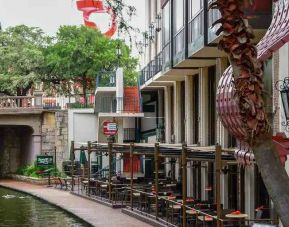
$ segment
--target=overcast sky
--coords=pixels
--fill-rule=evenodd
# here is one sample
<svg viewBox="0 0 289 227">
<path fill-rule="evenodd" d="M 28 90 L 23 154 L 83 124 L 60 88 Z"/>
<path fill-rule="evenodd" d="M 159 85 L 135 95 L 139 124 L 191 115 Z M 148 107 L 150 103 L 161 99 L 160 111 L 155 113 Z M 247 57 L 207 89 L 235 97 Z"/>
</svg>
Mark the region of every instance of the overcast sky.
<svg viewBox="0 0 289 227">
<path fill-rule="evenodd" d="M 4 28 L 21 24 L 25 24 L 31 26 L 35 26 L 40 27 L 46 32 L 54 35 L 60 25 L 78 25 L 83 23 L 82 14 L 76 7 L 76 0 L 0 0 L 0 21 L 3 27 Z M 125 0 L 128 4 L 133 5 L 137 8 L 137 17 L 133 21 L 135 25 L 137 24 L 141 28 L 143 28 L 145 23 L 144 19 L 145 15 L 144 9 L 145 4 L 145 0 Z M 107 22 L 107 18 L 103 15 L 105 25 Z"/>
</svg>

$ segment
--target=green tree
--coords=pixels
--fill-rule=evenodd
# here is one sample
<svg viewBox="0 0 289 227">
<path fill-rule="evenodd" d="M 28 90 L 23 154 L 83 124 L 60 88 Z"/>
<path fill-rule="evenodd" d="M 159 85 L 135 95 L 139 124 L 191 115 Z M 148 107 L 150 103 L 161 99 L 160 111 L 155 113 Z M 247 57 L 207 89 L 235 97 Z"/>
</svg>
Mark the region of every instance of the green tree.
<svg viewBox="0 0 289 227">
<path fill-rule="evenodd" d="M 233 68 L 235 95 L 235 100 L 239 107 L 240 111 L 240 116 L 244 126 L 243 128 L 246 132 L 246 136 L 245 140 L 250 146 L 253 151 L 256 161 L 265 185 L 272 200 L 275 208 L 284 226 L 289 226 L 289 186 L 288 188 L 289 179 L 285 169 L 281 164 L 272 140 L 272 135 L 266 114 L 263 96 L 264 96 L 263 75 L 263 62 L 257 59 L 257 51 L 255 46 L 252 41 L 254 35 L 248 24 L 243 11 L 243 4 L 251 4 L 251 0 L 215 0 L 210 7 L 219 9 L 221 13 L 221 19 L 216 22 L 222 24 L 218 32 L 223 32 L 223 36 L 219 43 L 219 48 L 227 53 L 231 64 Z"/>
<path fill-rule="evenodd" d="M 125 77 L 130 83 L 135 80 L 135 69 L 138 61 L 130 56 L 130 49 L 120 40 L 115 40 L 109 39 L 102 35 L 99 31 L 82 26 L 61 26 L 58 32 L 54 44 L 48 47 L 45 52 L 46 66 L 46 75 L 44 79 L 45 83 L 48 88 L 52 85 L 60 92 L 68 94 L 71 92 L 71 87 L 75 87 L 78 85 L 81 89 L 87 105 L 86 94 L 94 89 L 96 73 L 116 71 L 118 65 L 124 67 Z M 116 53 L 117 46 L 121 49 L 122 54 L 118 60 Z M 73 92 L 77 92 L 76 88 Z"/>
<path fill-rule="evenodd" d="M 23 25 L 13 27 L 9 27 L 4 31 L 0 31 L 0 92 L 9 95 L 25 96 L 33 86 L 34 82 L 39 81 L 45 65 L 43 51 L 50 42 L 50 38 L 44 35 L 43 31 L 39 28 L 34 27 L 30 27 Z"/>
</svg>

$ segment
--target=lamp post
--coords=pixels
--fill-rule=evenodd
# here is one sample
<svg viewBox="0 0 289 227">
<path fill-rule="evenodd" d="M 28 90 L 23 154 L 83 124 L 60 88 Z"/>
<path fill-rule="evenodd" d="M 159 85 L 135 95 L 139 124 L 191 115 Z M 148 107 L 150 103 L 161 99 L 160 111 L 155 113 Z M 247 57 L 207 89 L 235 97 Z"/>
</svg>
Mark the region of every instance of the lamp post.
<svg viewBox="0 0 289 227">
<path fill-rule="evenodd" d="M 275 87 L 279 92 L 280 90 L 281 98 L 285 115 L 286 121 L 281 122 L 282 126 L 284 126 L 286 131 L 289 132 L 289 77 L 286 77 L 282 80 L 280 80 L 276 82 Z"/>
<path fill-rule="evenodd" d="M 161 30 L 161 17 L 162 19 L 161 14 L 160 12 L 156 17 L 156 29 L 155 27 L 156 32 L 160 32 Z"/>
</svg>

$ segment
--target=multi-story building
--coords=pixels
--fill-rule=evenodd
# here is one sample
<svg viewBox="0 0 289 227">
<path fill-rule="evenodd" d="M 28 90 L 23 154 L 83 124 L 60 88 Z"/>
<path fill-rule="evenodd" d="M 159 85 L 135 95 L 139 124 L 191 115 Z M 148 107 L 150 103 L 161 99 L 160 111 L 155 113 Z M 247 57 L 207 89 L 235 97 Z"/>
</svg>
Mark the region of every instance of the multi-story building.
<svg viewBox="0 0 289 227">
<path fill-rule="evenodd" d="M 238 142 L 222 124 L 216 109 L 216 92 L 220 87 L 219 81 L 224 72 L 229 65 L 228 59 L 224 52 L 218 50 L 218 42 L 222 34 L 216 35 L 219 26 L 211 26 L 221 16 L 217 10 L 209 9 L 210 0 L 146 0 L 146 18 L 148 31 L 144 33 L 144 43 L 145 49 L 144 56 L 146 64 L 144 66 L 140 77 L 141 89 L 143 96 L 149 96 L 156 101 L 157 106 L 155 110 L 156 128 L 160 127 L 160 118 L 164 127 L 164 143 L 180 143 L 185 142 L 190 145 L 197 144 L 204 146 L 219 144 L 225 147 L 237 147 Z M 229 174 L 222 174 L 222 203 L 225 208 L 239 209 L 249 214 L 250 218 L 255 218 L 255 209 L 261 206 L 273 208 L 271 202 L 256 165 L 251 165 L 244 167 L 229 167 Z M 279 50 L 280 46 L 272 50 L 273 55 L 267 59 L 264 68 L 266 90 L 269 98 L 267 103 L 268 113 L 272 115 L 272 126 L 274 133 L 284 130 L 281 126 L 282 117 L 279 108 L 279 93 L 272 86 L 280 78 L 288 74 L 288 46 L 287 44 Z M 255 1 L 255 5 L 245 10 L 256 36 L 254 41 L 256 45 L 266 33 L 270 25 L 272 18 L 272 0 Z M 203 199 L 207 198 L 209 193 L 205 190 L 208 185 L 214 185 L 214 181 L 209 172 L 215 166 L 208 166 L 204 168 L 192 168 L 188 170 L 188 196 L 199 196 Z M 282 3 L 274 8 L 276 12 L 281 11 L 288 7 L 287 3 Z M 281 16 L 277 13 L 273 19 L 273 23 L 279 20 Z M 157 140 L 157 129 L 153 137 Z M 144 129 L 143 137 L 146 138 Z M 264 40 L 270 43 L 270 39 Z"/>
</svg>

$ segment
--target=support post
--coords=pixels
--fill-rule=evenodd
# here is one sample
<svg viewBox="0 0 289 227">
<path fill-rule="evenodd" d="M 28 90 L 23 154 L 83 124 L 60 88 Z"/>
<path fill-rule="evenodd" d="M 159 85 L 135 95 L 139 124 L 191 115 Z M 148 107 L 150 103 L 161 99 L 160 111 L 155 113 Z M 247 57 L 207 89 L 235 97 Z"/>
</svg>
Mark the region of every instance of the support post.
<svg viewBox="0 0 289 227">
<path fill-rule="evenodd" d="M 90 178 L 91 176 L 90 177 L 91 165 L 91 156 L 90 158 L 91 150 L 91 143 L 89 140 L 88 142 L 87 150 L 88 154 L 88 195 L 90 195 Z"/>
<path fill-rule="evenodd" d="M 182 214 L 183 217 L 182 222 L 182 227 L 186 227 L 187 226 L 186 217 L 186 208 L 187 190 L 187 145 L 184 143 L 183 142 L 182 149 L 182 156 L 181 160 L 182 168 L 182 201 L 183 199 Z"/>
<path fill-rule="evenodd" d="M 71 187 L 71 191 L 75 190 L 74 189 L 74 160 L 71 160 L 71 169 L 70 167 L 71 175 L 72 183 Z M 75 153 L 73 152 L 75 152 L 74 149 L 74 141 L 71 141 L 71 152 Z M 71 153 L 70 156 L 72 155 Z M 79 185 L 78 186 L 79 188 Z"/>
<path fill-rule="evenodd" d="M 112 141 L 110 141 L 108 142 L 108 146 L 109 162 L 109 180 L 108 178 L 109 186 L 108 184 L 109 192 L 109 201 L 111 201 L 112 197 L 111 198 L 112 192 L 111 194 L 112 190 L 111 180 L 112 176 Z"/>
<path fill-rule="evenodd" d="M 157 220 L 158 218 L 158 200 L 159 184 L 159 150 L 160 146 L 159 148 L 159 143 L 155 143 L 155 159 L 154 157 L 155 161 L 155 185 L 156 201 L 156 212 L 155 214 Z"/>
<path fill-rule="evenodd" d="M 222 226 L 222 222 L 220 221 L 221 217 L 222 210 L 221 205 L 221 178 L 222 160 L 222 150 L 220 145 L 216 145 L 215 162 L 216 180 L 216 196 L 217 214 L 217 227 L 221 227 Z"/>
<path fill-rule="evenodd" d="M 57 166 L 57 151 L 56 153 L 57 150 L 55 145 L 54 150 L 54 178 L 56 176 Z"/>
<path fill-rule="evenodd" d="M 134 177 L 133 168 L 133 158 L 134 144 L 132 143 L 130 143 L 130 190 L 131 188 L 130 193 L 130 200 L 131 210 L 133 210 L 133 175 Z"/>
</svg>

